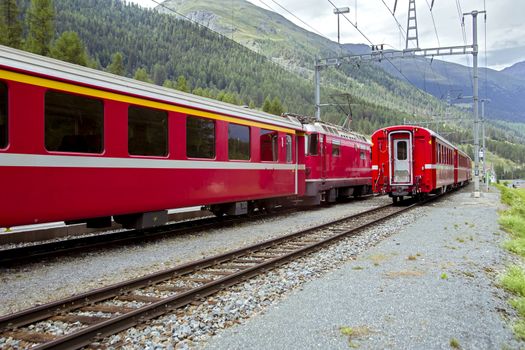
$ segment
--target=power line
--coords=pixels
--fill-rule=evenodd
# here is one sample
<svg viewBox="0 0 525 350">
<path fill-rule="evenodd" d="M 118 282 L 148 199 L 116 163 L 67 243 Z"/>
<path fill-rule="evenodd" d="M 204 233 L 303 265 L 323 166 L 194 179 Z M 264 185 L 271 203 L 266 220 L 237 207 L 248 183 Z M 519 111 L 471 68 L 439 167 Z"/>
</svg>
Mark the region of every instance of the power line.
<svg viewBox="0 0 525 350">
<path fill-rule="evenodd" d="M 307 23 L 305 22 L 293 13 L 283 6 L 275 1 L 276 0 L 270 0 L 274 3 L 292 16 L 298 20 L 302 23 L 310 28 L 315 32 L 321 36 L 329 40 L 328 37 L 323 34 L 313 27 Z"/>
<path fill-rule="evenodd" d="M 399 22 L 396 17 L 394 13 L 388 6 L 385 2 L 384 0 L 381 0 L 384 5 L 387 9 L 394 19 L 402 36 L 404 42 L 405 39 L 406 41 L 405 34 L 405 30 Z"/>
<path fill-rule="evenodd" d="M 432 8 L 434 2 L 434 0 L 432 0 L 432 5 L 430 4 L 429 4 L 428 0 L 425 0 L 429 8 L 431 17 L 433 24 L 434 32 L 435 32 L 438 45 L 439 46 L 441 46 L 439 37 L 436 25 L 435 19 L 433 15 Z"/>
<path fill-rule="evenodd" d="M 341 14 L 361 35 L 370 43 L 370 45 L 374 46 L 373 42 L 358 28 L 356 24 L 355 24 L 343 13 L 344 14 Z M 407 82 L 413 85 L 406 75 L 396 66 L 391 62 L 391 60 L 385 57 L 385 58 L 394 68 L 396 70 L 407 80 Z M 330 0 L 326 0 L 336 9 L 337 9 L 336 5 Z"/>
</svg>

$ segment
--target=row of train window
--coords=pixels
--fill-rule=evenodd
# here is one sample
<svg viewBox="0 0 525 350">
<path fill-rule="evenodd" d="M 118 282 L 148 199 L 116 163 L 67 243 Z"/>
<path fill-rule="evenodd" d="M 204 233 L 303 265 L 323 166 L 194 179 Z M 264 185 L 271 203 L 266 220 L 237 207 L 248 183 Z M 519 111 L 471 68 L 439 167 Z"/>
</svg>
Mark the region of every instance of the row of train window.
<svg viewBox="0 0 525 350">
<path fill-rule="evenodd" d="M 45 146 L 48 151 L 65 152 L 90 153 L 99 154 L 103 152 L 104 105 L 102 100 L 49 90 L 45 96 Z M 168 113 L 164 111 L 130 105 L 128 109 L 128 151 L 130 155 L 166 157 L 168 153 Z M 191 116 L 187 116 L 186 127 L 186 153 L 188 158 L 215 158 L 216 153 L 215 124 L 214 120 Z M 250 160 L 250 126 L 228 123 L 228 156 L 230 160 Z M 261 129 L 260 134 L 260 153 L 262 161 L 278 161 L 278 135 L 276 131 Z M 7 131 L 7 86 L 0 81 L 0 148 L 7 147 L 8 138 Z M 286 135 L 286 162 L 292 162 L 293 158 L 292 147 L 292 139 L 291 135 Z"/>
<path fill-rule="evenodd" d="M 453 150 L 444 146 L 445 145 L 438 144 L 438 146 L 437 163 L 444 164 L 448 164 L 453 165 Z"/>
<path fill-rule="evenodd" d="M 319 134 L 311 134 L 306 136 L 306 155 L 315 156 L 319 154 L 318 147 L 319 149 Z M 339 143 L 332 142 L 332 156 L 338 157 L 341 156 L 341 148 Z M 360 150 L 360 159 L 365 161 L 366 157 L 364 150 Z"/>
</svg>

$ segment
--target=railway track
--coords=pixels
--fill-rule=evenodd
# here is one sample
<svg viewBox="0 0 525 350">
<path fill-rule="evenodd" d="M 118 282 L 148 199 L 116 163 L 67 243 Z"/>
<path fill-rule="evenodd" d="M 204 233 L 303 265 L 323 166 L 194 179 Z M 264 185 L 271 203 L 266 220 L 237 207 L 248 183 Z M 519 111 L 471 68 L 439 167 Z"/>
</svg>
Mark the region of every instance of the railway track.
<svg viewBox="0 0 525 350">
<path fill-rule="evenodd" d="M 8 338 L 18 341 L 20 348 L 31 347 L 35 349 L 72 349 L 88 345 L 100 339 L 192 303 L 197 302 L 214 293 L 276 267 L 296 258 L 317 250 L 328 244 L 407 211 L 422 203 L 416 203 L 404 207 L 389 205 L 372 209 L 346 218 L 250 246 L 129 281 L 120 283 L 26 310 L 0 318 L 0 343 Z M 48 330 L 57 328 L 49 325 L 56 325 L 65 330 L 63 334 L 53 333 Z"/>
<path fill-rule="evenodd" d="M 0 266 L 5 266 L 25 264 L 39 260 L 79 252 L 84 252 L 103 247 L 105 248 L 122 245 L 153 240 L 175 234 L 183 234 L 205 229 L 226 227 L 246 221 L 265 217 L 269 218 L 289 213 L 298 209 L 296 208 L 289 208 L 272 214 L 264 213 L 254 214 L 250 216 L 226 217 L 221 218 L 211 217 L 175 223 L 153 228 L 137 230 L 128 230 L 111 233 L 94 234 L 87 236 L 62 240 L 47 242 L 0 250 Z"/>
</svg>

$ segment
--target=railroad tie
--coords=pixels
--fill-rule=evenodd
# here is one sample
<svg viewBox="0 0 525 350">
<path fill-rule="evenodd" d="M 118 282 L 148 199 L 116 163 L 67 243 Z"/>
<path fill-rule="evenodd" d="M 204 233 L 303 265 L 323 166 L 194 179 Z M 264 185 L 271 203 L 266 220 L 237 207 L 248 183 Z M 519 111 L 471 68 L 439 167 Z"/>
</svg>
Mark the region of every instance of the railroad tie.
<svg viewBox="0 0 525 350">
<path fill-rule="evenodd" d="M 50 342 L 58 338 L 58 336 L 50 335 L 52 334 L 32 332 L 28 331 L 17 330 L 15 331 L 2 333 L 3 337 L 7 338 L 11 337 L 11 338 L 28 342 L 33 343 L 43 343 Z"/>
</svg>

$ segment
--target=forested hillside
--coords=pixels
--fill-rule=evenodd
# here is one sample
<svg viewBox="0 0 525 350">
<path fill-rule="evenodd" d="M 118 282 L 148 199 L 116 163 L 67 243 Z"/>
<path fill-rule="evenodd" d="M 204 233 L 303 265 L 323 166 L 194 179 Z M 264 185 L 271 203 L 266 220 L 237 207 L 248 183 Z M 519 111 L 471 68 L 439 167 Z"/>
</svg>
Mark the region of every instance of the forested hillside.
<svg viewBox="0 0 525 350">
<path fill-rule="evenodd" d="M 54 0 L 54 43 L 50 55 L 58 57 L 57 47 L 76 47 L 87 52 L 86 64 L 116 73 L 232 103 L 263 109 L 276 114 L 285 111 L 301 114 L 313 115 L 313 84 L 312 71 L 307 67 L 300 69 L 292 61 L 297 59 L 295 54 L 303 49 L 293 39 L 287 58 L 275 62 L 207 29 L 177 18 L 171 14 L 163 14 L 153 10 L 145 10 L 134 5 L 127 5 L 119 0 Z M 352 128 L 367 135 L 381 126 L 422 119 L 427 116 L 444 114 L 447 107 L 444 103 L 431 96 L 369 64 L 356 64 L 322 71 L 322 90 L 323 102 L 341 105 L 323 108 L 323 119 L 338 123 L 344 121 L 351 108 L 353 119 Z M 518 163 L 523 163 L 524 146 L 516 144 L 523 140 L 520 133 L 515 133 L 505 124 L 487 130 L 493 142 L 489 144 L 491 150 Z M 471 124 L 465 118 L 463 124 L 450 123 L 439 130 L 452 141 L 458 143 L 471 142 Z M 23 32 L 28 33 L 27 14 L 31 0 L 19 0 L 20 16 L 24 25 Z M 286 43 L 278 29 L 268 26 L 263 28 L 279 42 L 278 50 L 286 50 Z M 254 44 L 260 50 L 272 42 L 258 31 L 252 38 Z M 284 27 L 300 35 L 304 30 L 295 28 L 282 17 L 274 14 Z M 324 55 L 330 55 L 334 47 L 332 42 L 317 48 Z M 466 118 L 466 114 L 457 109 L 447 109 L 448 115 Z M 311 48 L 319 38 L 310 33 L 307 45 Z M 234 0 L 242 4 L 246 1 Z"/>
</svg>

